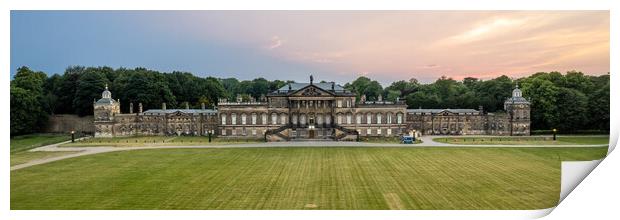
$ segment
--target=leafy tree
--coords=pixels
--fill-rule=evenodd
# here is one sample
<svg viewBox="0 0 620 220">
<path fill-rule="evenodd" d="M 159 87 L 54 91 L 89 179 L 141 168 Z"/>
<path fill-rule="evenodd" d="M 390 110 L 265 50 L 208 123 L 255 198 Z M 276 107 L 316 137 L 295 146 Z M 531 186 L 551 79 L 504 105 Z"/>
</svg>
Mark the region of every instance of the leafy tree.
<svg viewBox="0 0 620 220">
<path fill-rule="evenodd" d="M 606 84 L 600 87 L 595 91 L 591 93 L 588 96 L 589 103 L 588 108 L 588 119 L 586 128 L 596 129 L 610 131 L 610 82 L 611 81 L 607 80 Z M 609 75 L 605 75 L 600 77 L 609 79 Z"/>
<path fill-rule="evenodd" d="M 35 132 L 42 130 L 47 123 L 48 114 L 42 110 L 43 96 L 43 90 L 47 75 L 42 72 L 35 72 L 26 67 L 19 67 L 11 84 L 11 135 Z M 12 128 L 14 124 L 16 127 Z"/>
<path fill-rule="evenodd" d="M 30 133 L 37 131 L 39 123 L 40 117 L 37 116 L 41 115 L 41 111 L 39 107 L 36 95 L 31 91 L 15 86 L 10 86 L 10 135 L 12 136 Z"/>
<path fill-rule="evenodd" d="M 20 88 L 31 91 L 38 99 L 43 93 L 43 87 L 47 77 L 45 73 L 41 72 L 32 72 L 29 68 L 24 66 L 17 69 L 17 71 L 12 82 L 13 85 Z"/>
<path fill-rule="evenodd" d="M 105 85 L 109 83 L 105 75 L 96 69 L 94 68 L 88 68 L 80 77 L 80 79 L 77 84 L 75 97 L 73 101 L 73 108 L 76 114 L 80 116 L 91 115 L 93 114 L 93 100 L 101 98 L 101 93 L 104 89 Z"/>
<path fill-rule="evenodd" d="M 567 131 L 569 132 L 581 129 L 587 124 L 588 114 L 587 103 L 587 98 L 584 94 L 579 91 L 575 89 L 560 87 L 558 90 L 556 102 L 556 117 L 554 117 L 555 120 L 552 125 L 553 128 L 557 128 L 561 131 Z"/>
<path fill-rule="evenodd" d="M 259 78 L 252 80 L 252 85 L 250 90 L 249 93 L 252 97 L 258 98 L 259 97 L 263 94 L 268 94 L 266 93 L 270 92 L 270 86 L 271 88 L 270 82 L 263 78 Z"/>
<path fill-rule="evenodd" d="M 58 102 L 56 112 L 62 114 L 73 114 L 76 112 L 73 108 L 74 98 L 75 100 L 76 89 L 81 76 L 85 70 L 85 68 L 81 66 L 69 66 L 65 71 L 60 84 L 60 88 L 53 93 L 58 97 Z"/>
<path fill-rule="evenodd" d="M 135 103 L 143 103 L 144 110 L 151 109 L 157 109 L 161 108 L 161 104 L 165 102 L 168 108 L 178 108 L 175 97 L 167 84 L 166 79 L 163 75 L 141 69 L 137 69 L 134 71 L 130 71 L 129 74 L 120 75 L 114 82 L 115 87 L 113 89 L 112 93 L 121 99 L 121 107 L 125 106 L 123 110 L 125 112 L 130 102 Z"/>
<path fill-rule="evenodd" d="M 347 89 L 357 94 L 358 101 L 361 96 L 362 95 L 366 95 L 367 100 L 377 100 L 378 96 L 383 93 L 383 89 L 379 82 L 370 79 L 362 76 L 353 81 L 353 82 L 345 84 L 345 89 Z"/>
<path fill-rule="evenodd" d="M 531 106 L 531 118 L 532 128 L 537 129 L 550 129 L 559 119 L 559 115 L 556 114 L 557 102 L 556 98 L 560 92 L 559 88 L 550 81 L 543 78 L 534 77 L 524 80 L 522 83 L 522 91 L 530 98 Z"/>
</svg>

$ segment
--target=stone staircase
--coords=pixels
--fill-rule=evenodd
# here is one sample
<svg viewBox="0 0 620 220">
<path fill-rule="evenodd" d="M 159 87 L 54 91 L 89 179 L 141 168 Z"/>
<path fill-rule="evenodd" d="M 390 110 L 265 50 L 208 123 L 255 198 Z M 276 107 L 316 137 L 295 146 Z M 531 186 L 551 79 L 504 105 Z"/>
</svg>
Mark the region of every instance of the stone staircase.
<svg viewBox="0 0 620 220">
<path fill-rule="evenodd" d="M 334 140 L 341 141 L 359 141 L 359 134 L 356 130 L 343 127 L 337 124 L 334 124 L 334 127 L 336 132 Z"/>
<path fill-rule="evenodd" d="M 286 135 L 290 132 L 291 126 L 289 125 L 285 125 L 275 129 L 271 129 L 266 131 L 265 134 L 265 140 L 269 142 L 278 141 L 288 141 L 290 140 L 289 135 Z"/>
<path fill-rule="evenodd" d="M 310 129 L 307 127 L 293 127 L 289 125 L 285 125 L 274 129 L 268 130 L 265 134 L 265 140 L 269 142 L 278 141 L 358 141 L 359 134 L 356 130 L 345 128 L 339 125 L 335 125 L 332 127 L 321 127 Z"/>
</svg>

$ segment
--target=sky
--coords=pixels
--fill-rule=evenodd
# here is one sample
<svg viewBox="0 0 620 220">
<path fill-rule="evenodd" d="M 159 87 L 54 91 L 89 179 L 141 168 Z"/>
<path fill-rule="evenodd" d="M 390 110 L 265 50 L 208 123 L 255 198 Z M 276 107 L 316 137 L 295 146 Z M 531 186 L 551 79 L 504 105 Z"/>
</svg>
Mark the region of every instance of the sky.
<svg viewBox="0 0 620 220">
<path fill-rule="evenodd" d="M 349 82 L 360 76 L 366 76 L 385 85 L 397 80 L 417 79 L 422 82 L 431 82 L 444 75 L 456 79 L 467 77 L 488 79 L 503 75 L 517 78 L 539 72 L 578 70 L 591 75 L 607 74 L 610 68 L 609 11 L 604 11 L 11 11 L 11 77 L 19 66 L 27 66 L 34 70 L 61 74 L 70 65 L 124 67 L 128 68 L 143 67 L 165 72 L 178 71 L 191 72 L 199 76 L 232 77 L 243 79 L 265 78 L 306 82 L 311 73 L 317 81 Z"/>
</svg>

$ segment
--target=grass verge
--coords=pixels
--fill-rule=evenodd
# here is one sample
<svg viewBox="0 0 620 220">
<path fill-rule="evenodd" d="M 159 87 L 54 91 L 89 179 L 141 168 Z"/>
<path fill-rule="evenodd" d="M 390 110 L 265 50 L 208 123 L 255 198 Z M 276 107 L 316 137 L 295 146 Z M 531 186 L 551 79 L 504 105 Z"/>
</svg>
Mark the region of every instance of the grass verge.
<svg viewBox="0 0 620 220">
<path fill-rule="evenodd" d="M 559 136 L 555 142 L 552 137 L 546 136 L 536 136 L 514 137 L 506 137 L 498 136 L 496 137 L 454 137 L 434 138 L 433 141 L 444 143 L 466 145 L 584 145 L 605 144 L 609 144 L 609 136 Z"/>
<path fill-rule="evenodd" d="M 112 152 L 68 159 L 12 171 L 10 181 L 10 199 L 11 209 L 542 209 L 557 205 L 560 189 L 560 161 L 571 160 L 591 160 L 603 158 L 607 152 L 607 147 L 561 148 L 438 148 L 429 147 L 411 148 L 340 148 L 334 147 L 312 148 L 291 147 L 287 148 L 184 149 L 156 149 Z"/>
</svg>

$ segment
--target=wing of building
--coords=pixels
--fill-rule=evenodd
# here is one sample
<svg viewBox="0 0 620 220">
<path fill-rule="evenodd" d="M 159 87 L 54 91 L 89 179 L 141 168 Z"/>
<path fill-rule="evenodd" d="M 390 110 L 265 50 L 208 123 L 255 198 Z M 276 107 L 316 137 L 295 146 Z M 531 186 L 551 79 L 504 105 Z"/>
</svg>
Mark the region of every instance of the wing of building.
<svg viewBox="0 0 620 220">
<path fill-rule="evenodd" d="M 100 100 L 94 102 L 95 137 L 108 137 L 142 135 L 206 135 L 211 134 L 227 138 L 264 138 L 269 141 L 310 140 L 341 140 L 354 141 L 361 137 L 384 137 L 397 136 L 414 132 L 426 135 L 530 135 L 530 102 L 523 97 L 518 86 L 504 104 L 505 112 L 487 113 L 481 109 L 407 109 L 407 105 L 402 100 L 386 101 L 379 96 L 376 100 L 369 101 L 362 95 L 358 101 L 355 94 L 335 83 L 313 83 L 312 77 L 309 83 L 290 83 L 257 99 L 243 100 L 239 95 L 236 100 L 220 99 L 214 109 L 206 109 L 204 103 L 201 109 L 191 109 L 186 105 L 186 109 L 167 109 L 166 104 L 162 102 L 162 108 L 142 111 L 142 104 L 138 103 L 138 110 L 135 114 L 132 102 L 129 113 L 120 113 L 120 100 L 113 100 L 110 91 L 106 88 Z"/>
</svg>

